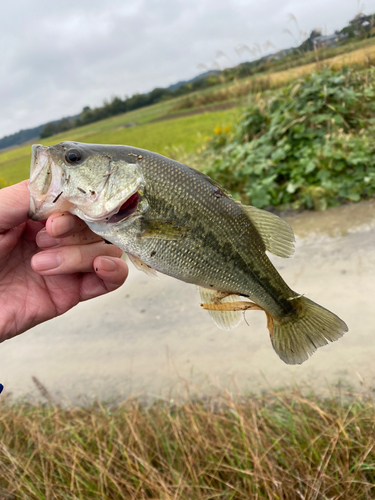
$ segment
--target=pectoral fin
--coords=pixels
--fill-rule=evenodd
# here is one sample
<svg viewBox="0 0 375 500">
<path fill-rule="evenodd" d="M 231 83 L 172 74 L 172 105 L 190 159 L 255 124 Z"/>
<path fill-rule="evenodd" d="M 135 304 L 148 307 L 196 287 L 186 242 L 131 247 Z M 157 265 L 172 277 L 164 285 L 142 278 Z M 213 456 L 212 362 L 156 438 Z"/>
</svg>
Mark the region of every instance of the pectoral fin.
<svg viewBox="0 0 375 500">
<path fill-rule="evenodd" d="M 128 255 L 130 260 L 137 269 L 144 272 L 149 276 L 153 278 L 158 279 L 157 272 L 152 268 L 142 261 L 142 260 L 135 256 L 131 254 L 126 254 Z"/>
<path fill-rule="evenodd" d="M 243 210 L 257 229 L 268 251 L 275 255 L 286 258 L 291 256 L 294 251 L 294 244 L 295 240 L 293 231 L 289 224 L 279 217 L 267 211 L 255 208 L 256 207 L 242 205 Z"/>
<path fill-rule="evenodd" d="M 152 220 L 144 219 L 141 222 L 141 232 L 140 237 L 144 238 L 148 238 L 170 240 L 179 240 L 187 237 L 191 232 L 192 228 L 188 225 L 182 222 L 177 220 L 172 220 L 156 219 Z"/>
</svg>

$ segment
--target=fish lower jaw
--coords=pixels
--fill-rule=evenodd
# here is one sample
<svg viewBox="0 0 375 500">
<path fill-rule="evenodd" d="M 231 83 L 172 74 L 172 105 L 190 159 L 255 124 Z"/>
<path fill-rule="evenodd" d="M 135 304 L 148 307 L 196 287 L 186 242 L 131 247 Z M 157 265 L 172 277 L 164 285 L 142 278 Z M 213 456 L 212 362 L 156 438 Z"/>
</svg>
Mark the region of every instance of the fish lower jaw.
<svg viewBox="0 0 375 500">
<path fill-rule="evenodd" d="M 48 196 L 47 199 L 39 199 L 31 193 L 30 199 L 29 210 L 29 217 L 33 220 L 38 221 L 45 220 L 51 215 L 58 211 L 63 212 L 70 212 L 72 208 L 73 204 L 66 200 L 59 198 L 59 195 L 53 196 Z"/>
</svg>

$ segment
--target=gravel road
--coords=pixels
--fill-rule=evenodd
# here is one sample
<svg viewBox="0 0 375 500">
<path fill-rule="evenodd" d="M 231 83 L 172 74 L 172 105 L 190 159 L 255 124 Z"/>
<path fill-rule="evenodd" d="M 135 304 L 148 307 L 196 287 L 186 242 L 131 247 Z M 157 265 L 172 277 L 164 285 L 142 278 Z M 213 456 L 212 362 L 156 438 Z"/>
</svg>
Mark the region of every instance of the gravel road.
<svg viewBox="0 0 375 500">
<path fill-rule="evenodd" d="M 288 219 L 297 236 L 296 254 L 290 259 L 271 257 L 276 267 L 291 287 L 334 312 L 347 322 L 350 330 L 342 339 L 319 350 L 302 366 L 287 366 L 277 356 L 271 347 L 264 312 L 252 311 L 246 313 L 247 322 L 230 332 L 217 329 L 206 312 L 199 307 L 199 296 L 194 286 L 160 275 L 160 280 L 154 280 L 131 267 L 127 283 L 115 293 L 81 304 L 64 316 L 38 326 L 25 334 L 0 345 L 0 381 L 4 386 L 4 393 L 16 397 L 39 397 L 31 377 L 37 377 L 56 399 L 83 403 L 95 398 L 110 400 L 134 395 L 150 397 L 174 398 L 183 395 L 212 394 L 226 389 L 232 392 L 258 392 L 265 389 L 276 389 L 292 385 L 309 386 L 319 391 L 328 391 L 338 385 L 359 390 L 375 388 L 375 200 L 331 209 L 321 213 L 306 212 Z"/>
</svg>

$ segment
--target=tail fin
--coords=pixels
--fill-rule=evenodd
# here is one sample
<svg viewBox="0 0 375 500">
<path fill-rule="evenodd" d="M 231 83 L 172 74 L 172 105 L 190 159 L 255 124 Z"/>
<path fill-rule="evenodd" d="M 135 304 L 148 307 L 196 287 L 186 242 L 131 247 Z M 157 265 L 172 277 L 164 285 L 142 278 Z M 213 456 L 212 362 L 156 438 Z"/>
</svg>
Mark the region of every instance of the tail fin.
<svg viewBox="0 0 375 500">
<path fill-rule="evenodd" d="M 347 326 L 339 317 L 305 297 L 300 297 L 295 299 L 296 311 L 296 315 L 283 321 L 272 317 L 271 336 L 271 342 L 276 352 L 283 361 L 288 364 L 300 364 L 307 360 L 316 350 L 317 348 L 339 339 L 348 330 Z"/>
</svg>

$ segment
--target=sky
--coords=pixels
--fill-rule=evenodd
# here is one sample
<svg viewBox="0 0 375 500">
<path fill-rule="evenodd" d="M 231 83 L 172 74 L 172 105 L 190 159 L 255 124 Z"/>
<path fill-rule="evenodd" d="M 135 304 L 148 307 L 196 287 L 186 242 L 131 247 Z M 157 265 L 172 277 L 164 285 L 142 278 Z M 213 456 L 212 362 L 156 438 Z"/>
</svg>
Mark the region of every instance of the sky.
<svg viewBox="0 0 375 500">
<path fill-rule="evenodd" d="M 124 97 L 149 91 L 156 87 L 166 87 L 181 80 L 187 80 L 208 69 L 230 66 L 255 57 L 244 46 L 265 54 L 296 45 L 316 27 L 328 35 L 341 28 L 361 10 L 366 13 L 375 12 L 375 0 L 366 0 L 362 3 L 355 0 L 67 0 L 2 0 L 0 4 L 0 137 L 66 116 L 78 114 L 84 106 L 95 107 L 114 96 Z"/>
</svg>

